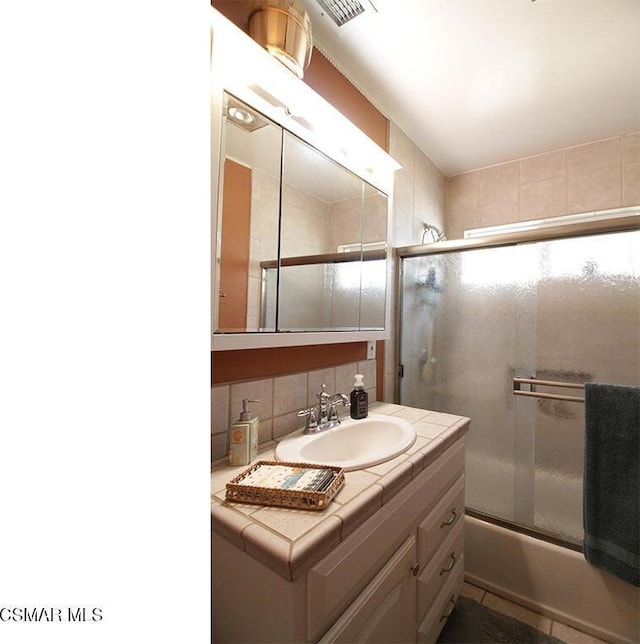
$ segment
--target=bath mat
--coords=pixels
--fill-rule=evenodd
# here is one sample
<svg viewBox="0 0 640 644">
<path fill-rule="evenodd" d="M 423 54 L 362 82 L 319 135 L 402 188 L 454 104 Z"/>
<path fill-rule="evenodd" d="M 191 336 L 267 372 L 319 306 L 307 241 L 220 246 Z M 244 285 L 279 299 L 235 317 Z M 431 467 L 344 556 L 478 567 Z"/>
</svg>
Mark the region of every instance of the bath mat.
<svg viewBox="0 0 640 644">
<path fill-rule="evenodd" d="M 437 644 L 563 644 L 562 640 L 546 634 L 526 624 L 488 608 L 465 596 L 459 596 L 454 609 L 438 639 Z"/>
</svg>

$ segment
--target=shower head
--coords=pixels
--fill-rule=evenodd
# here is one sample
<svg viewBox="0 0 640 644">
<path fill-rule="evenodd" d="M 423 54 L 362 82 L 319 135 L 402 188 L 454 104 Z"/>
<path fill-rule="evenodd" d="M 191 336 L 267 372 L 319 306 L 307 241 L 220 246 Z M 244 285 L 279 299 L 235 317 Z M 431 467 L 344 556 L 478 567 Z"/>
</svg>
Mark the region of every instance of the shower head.
<svg viewBox="0 0 640 644">
<path fill-rule="evenodd" d="M 421 244 L 425 244 L 425 237 L 429 232 L 432 238 L 430 243 L 441 241 L 445 241 L 447 239 L 443 232 L 437 227 L 431 224 L 424 222 L 423 225 L 424 230 L 422 237 Z"/>
</svg>

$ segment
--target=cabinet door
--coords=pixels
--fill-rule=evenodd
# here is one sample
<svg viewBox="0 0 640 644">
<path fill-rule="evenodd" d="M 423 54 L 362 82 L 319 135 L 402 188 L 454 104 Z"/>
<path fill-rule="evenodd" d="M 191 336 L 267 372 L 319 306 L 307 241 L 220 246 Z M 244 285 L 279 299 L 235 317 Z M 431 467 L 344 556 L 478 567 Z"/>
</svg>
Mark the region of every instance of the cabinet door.
<svg viewBox="0 0 640 644">
<path fill-rule="evenodd" d="M 412 572 L 417 560 L 416 541 L 415 536 L 410 536 L 359 596 L 320 641 L 324 643 L 381 642 L 389 643 L 414 641 L 416 629 L 416 578 Z"/>
</svg>

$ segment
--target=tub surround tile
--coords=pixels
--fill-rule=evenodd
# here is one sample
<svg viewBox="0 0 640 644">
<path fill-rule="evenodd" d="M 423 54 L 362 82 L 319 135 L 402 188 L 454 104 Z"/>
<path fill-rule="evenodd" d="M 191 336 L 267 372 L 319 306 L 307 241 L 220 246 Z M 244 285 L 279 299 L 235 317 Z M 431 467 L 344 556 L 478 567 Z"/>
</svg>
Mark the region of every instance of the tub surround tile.
<svg viewBox="0 0 640 644">
<path fill-rule="evenodd" d="M 567 209 L 569 213 L 579 213 L 594 210 L 611 209 L 621 207 L 622 197 L 622 187 L 621 166 L 619 165 L 589 170 L 574 174 L 569 174 L 567 181 Z"/>
<path fill-rule="evenodd" d="M 531 219 L 544 218 L 564 215 L 567 209 L 567 177 L 561 176 L 522 185 L 520 190 L 519 219 L 524 222 Z"/>
<path fill-rule="evenodd" d="M 566 150 L 559 150 L 548 153 L 532 157 L 524 158 L 519 161 L 520 180 L 521 184 L 524 184 L 566 176 L 567 158 Z"/>
<path fill-rule="evenodd" d="M 623 136 L 623 144 L 622 160 L 624 164 L 640 162 L 640 132 L 632 133 Z"/>
<path fill-rule="evenodd" d="M 446 178 L 446 234 L 451 239 L 462 238 L 465 230 L 501 224 L 637 205 L 640 200 L 640 171 L 634 164 L 640 164 L 640 133 L 635 132 L 497 165 Z"/>
<path fill-rule="evenodd" d="M 623 206 L 635 206 L 640 204 L 640 161 L 625 164 L 623 171 Z"/>
<path fill-rule="evenodd" d="M 345 473 L 345 484 L 326 511 L 319 512 L 225 502 L 226 484 L 247 468 L 221 465 L 214 468 L 211 475 L 212 505 L 212 529 L 284 578 L 292 580 L 318 561 L 391 499 L 446 450 L 445 441 L 440 438 L 433 440 L 420 437 L 411 451 L 371 468 Z M 437 426 L 447 440 L 462 437 L 467 430 L 469 421 L 462 417 L 444 414 L 439 421 L 449 420 L 449 426 L 442 424 Z M 432 413 L 425 410 L 416 410 L 399 405 L 374 403 L 371 407 L 372 412 L 386 413 L 390 410 L 400 414 L 421 417 Z M 259 460 L 273 460 L 273 447 L 260 452 Z"/>
<path fill-rule="evenodd" d="M 622 152 L 621 137 L 617 137 L 569 148 L 566 152 L 568 174 L 579 174 L 602 168 L 613 166 L 619 166 L 622 159 L 621 154 Z"/>
<path fill-rule="evenodd" d="M 482 227 L 518 221 L 519 213 L 519 162 L 511 162 L 485 169 L 479 171 L 478 186 L 478 225 Z"/>
<path fill-rule="evenodd" d="M 470 172 L 452 177 L 447 180 L 446 189 L 446 202 L 448 214 L 477 213 L 478 205 L 478 181 L 479 177 L 478 172 Z"/>
</svg>

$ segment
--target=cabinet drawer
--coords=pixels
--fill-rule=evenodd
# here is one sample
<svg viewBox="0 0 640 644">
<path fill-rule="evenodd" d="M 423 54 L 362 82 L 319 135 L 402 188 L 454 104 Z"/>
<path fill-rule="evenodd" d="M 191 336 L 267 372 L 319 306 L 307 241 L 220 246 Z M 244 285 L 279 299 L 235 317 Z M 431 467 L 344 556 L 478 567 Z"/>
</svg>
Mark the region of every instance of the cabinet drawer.
<svg viewBox="0 0 640 644">
<path fill-rule="evenodd" d="M 462 475 L 435 508 L 418 527 L 418 560 L 421 567 L 425 567 L 438 548 L 457 527 L 463 524 L 464 510 L 464 475 Z"/>
<path fill-rule="evenodd" d="M 308 607 L 308 639 L 314 642 L 344 611 L 373 578 L 410 533 L 414 533 L 419 523 L 430 510 L 436 507 L 438 502 L 458 479 L 464 467 L 464 440 L 459 440 L 369 519 L 365 522 L 320 562 L 310 570 L 307 577 Z"/>
<path fill-rule="evenodd" d="M 417 644 L 434 644 L 453 609 L 458 598 L 464 579 L 464 573 L 462 565 L 454 577 L 450 578 L 417 630 L 416 639 Z"/>
<path fill-rule="evenodd" d="M 456 576 L 458 572 L 464 569 L 464 539 L 463 524 L 461 521 L 432 558 L 418 579 L 417 600 L 417 608 L 418 622 L 420 622 L 433 604 L 442 589 L 450 578 Z"/>
</svg>

